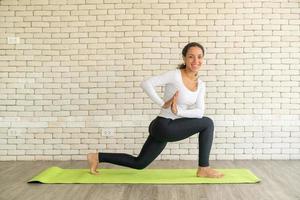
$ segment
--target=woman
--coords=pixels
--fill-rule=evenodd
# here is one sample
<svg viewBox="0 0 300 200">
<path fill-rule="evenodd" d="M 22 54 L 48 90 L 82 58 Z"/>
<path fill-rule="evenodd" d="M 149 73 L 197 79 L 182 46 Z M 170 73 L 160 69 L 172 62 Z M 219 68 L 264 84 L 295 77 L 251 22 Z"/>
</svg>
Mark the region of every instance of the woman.
<svg viewBox="0 0 300 200">
<path fill-rule="evenodd" d="M 137 169 L 142 169 L 149 165 L 163 150 L 168 142 L 172 142 L 182 140 L 191 136 L 196 133 L 199 133 L 198 139 L 199 147 L 199 152 L 198 169 L 196 175 L 200 177 L 218 178 L 223 177 L 223 174 L 209 167 L 209 156 L 213 140 L 214 124 L 210 118 L 204 116 L 204 107 L 205 83 L 198 78 L 198 73 L 202 65 L 204 56 L 204 50 L 203 46 L 194 42 L 188 44 L 183 48 L 182 53 L 184 63 L 177 69 L 169 71 L 161 75 L 142 81 L 141 86 L 143 89 L 153 101 L 161 107 L 160 114 L 153 120 L 149 126 L 149 135 L 141 150 L 140 154 L 136 157 L 122 153 L 90 153 L 87 157 L 89 164 L 91 174 L 98 174 L 97 168 L 99 162 L 105 162 Z M 165 86 L 164 100 L 159 97 L 155 90 L 155 86 Z"/>
</svg>

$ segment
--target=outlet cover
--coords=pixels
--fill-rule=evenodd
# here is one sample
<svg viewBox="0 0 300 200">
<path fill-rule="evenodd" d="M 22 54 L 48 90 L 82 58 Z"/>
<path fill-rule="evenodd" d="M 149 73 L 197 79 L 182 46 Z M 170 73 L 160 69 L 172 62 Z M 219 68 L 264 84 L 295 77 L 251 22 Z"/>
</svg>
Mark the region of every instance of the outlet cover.
<svg viewBox="0 0 300 200">
<path fill-rule="evenodd" d="M 8 129 L 8 136 L 11 137 L 18 137 L 22 136 L 22 135 L 24 132 L 24 130 L 20 129 L 19 129 L 12 128 Z"/>
<path fill-rule="evenodd" d="M 113 128 L 102 128 L 102 130 L 101 135 L 105 137 L 111 137 L 115 136 L 115 129 Z"/>
<path fill-rule="evenodd" d="M 18 37 L 7 37 L 7 43 L 10 44 L 19 44 L 20 42 L 20 38 Z"/>
</svg>

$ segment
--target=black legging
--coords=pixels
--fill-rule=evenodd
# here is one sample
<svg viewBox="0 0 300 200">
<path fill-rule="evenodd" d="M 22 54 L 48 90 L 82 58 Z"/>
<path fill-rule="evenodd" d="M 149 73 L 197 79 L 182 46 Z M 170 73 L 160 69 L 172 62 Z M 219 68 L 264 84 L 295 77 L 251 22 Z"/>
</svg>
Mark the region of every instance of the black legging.
<svg viewBox="0 0 300 200">
<path fill-rule="evenodd" d="M 128 167 L 136 169 L 142 169 L 149 165 L 163 150 L 168 142 L 172 142 L 182 140 L 189 137 L 195 133 L 199 133 L 198 141 L 199 145 L 199 156 L 198 165 L 202 167 L 209 166 L 209 156 L 212 144 L 213 139 L 214 125 L 213 121 L 209 117 L 197 118 L 181 118 L 173 120 L 157 116 L 150 124 L 149 127 L 149 135 L 138 157 L 122 153 L 99 153 L 99 162 L 105 162 Z"/>
</svg>

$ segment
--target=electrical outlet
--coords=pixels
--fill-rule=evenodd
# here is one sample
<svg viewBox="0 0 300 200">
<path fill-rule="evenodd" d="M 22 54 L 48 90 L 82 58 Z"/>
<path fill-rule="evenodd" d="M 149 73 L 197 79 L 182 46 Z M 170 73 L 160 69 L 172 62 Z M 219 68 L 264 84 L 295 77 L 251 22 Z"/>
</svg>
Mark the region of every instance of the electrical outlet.
<svg viewBox="0 0 300 200">
<path fill-rule="evenodd" d="M 17 129 L 11 128 L 12 129 L 8 129 L 8 136 L 15 137 L 20 137 L 22 134 L 22 130 L 21 129 Z"/>
<path fill-rule="evenodd" d="M 7 37 L 7 43 L 10 44 L 19 44 L 20 42 L 20 38 L 18 37 Z"/>
<path fill-rule="evenodd" d="M 105 137 L 113 137 L 115 134 L 115 129 L 113 128 L 102 128 L 102 132 L 101 135 Z"/>
</svg>

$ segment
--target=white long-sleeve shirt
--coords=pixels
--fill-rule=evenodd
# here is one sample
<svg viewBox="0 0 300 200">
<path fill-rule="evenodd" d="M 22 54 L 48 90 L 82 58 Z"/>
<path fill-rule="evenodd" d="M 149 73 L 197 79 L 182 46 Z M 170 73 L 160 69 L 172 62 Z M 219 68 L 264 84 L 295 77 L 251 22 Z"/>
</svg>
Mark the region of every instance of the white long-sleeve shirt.
<svg viewBox="0 0 300 200">
<path fill-rule="evenodd" d="M 155 76 L 141 82 L 141 86 L 143 89 L 153 101 L 161 107 L 161 110 L 158 116 L 166 118 L 175 119 L 184 117 L 189 118 L 202 118 L 204 114 L 205 106 L 204 100 L 205 92 L 205 83 L 198 78 L 198 86 L 196 91 L 192 91 L 184 85 L 180 69 L 175 69 L 162 74 L 157 76 Z M 177 100 L 177 113 L 176 115 L 172 112 L 170 107 L 166 109 L 162 107 L 166 101 L 172 98 L 176 91 L 178 89 L 179 93 Z M 165 86 L 164 95 L 163 99 L 159 96 L 155 90 L 155 86 Z"/>
</svg>

